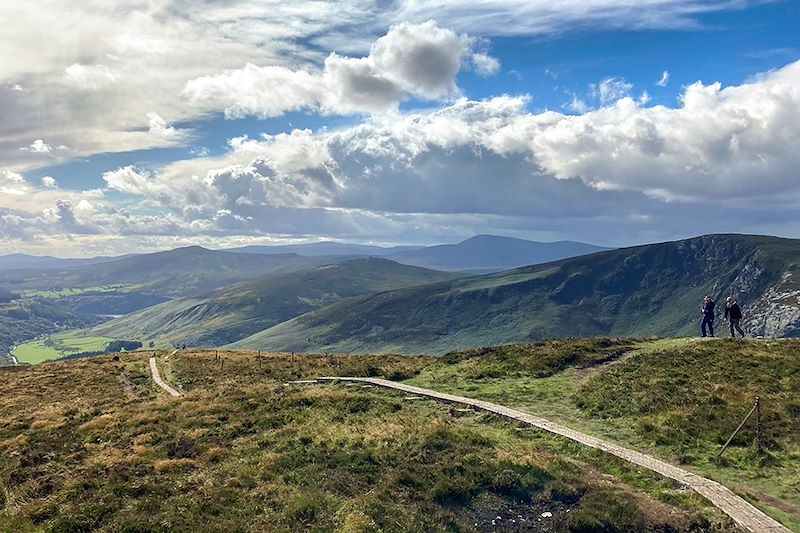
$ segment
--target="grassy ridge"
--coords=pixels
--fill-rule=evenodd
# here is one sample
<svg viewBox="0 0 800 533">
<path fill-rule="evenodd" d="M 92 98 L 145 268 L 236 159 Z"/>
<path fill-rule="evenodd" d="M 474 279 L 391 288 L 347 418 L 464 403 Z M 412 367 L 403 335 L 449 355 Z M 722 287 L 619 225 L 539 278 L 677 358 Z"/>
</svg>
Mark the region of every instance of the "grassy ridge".
<svg viewBox="0 0 800 533">
<path fill-rule="evenodd" d="M 358 386 L 284 387 L 283 380 L 327 374 L 384 375 L 407 379 L 436 363 L 429 358 L 289 356 L 268 355 L 259 366 L 253 353 L 224 353 L 221 365 L 211 352 L 187 352 L 162 365 L 163 375 L 186 391 L 179 402 L 156 392 L 147 376 L 146 355 L 128 354 L 118 363 L 107 357 L 4 371 L 0 383 L 0 409 L 9 414 L 0 421 L 0 526 L 3 531 L 329 531 L 464 531 L 549 525 L 552 531 L 693 531 L 726 530 L 730 525 L 698 497 L 618 461 L 538 432 L 516 430 L 516 425 L 485 415 L 460 412 L 432 401 L 405 401 L 401 395 Z"/>
<path fill-rule="evenodd" d="M 409 381 L 413 384 L 498 402 L 558 421 L 574 428 L 678 462 L 728 485 L 789 526 L 800 531 L 800 367 L 799 341 L 702 341 L 686 339 L 644 340 L 639 341 L 598 339 L 554 341 L 451 353 Z M 764 454 L 757 454 L 754 448 L 755 421 L 746 425 L 719 462 L 714 456 L 752 406 L 756 395 L 761 397 Z"/>
</svg>

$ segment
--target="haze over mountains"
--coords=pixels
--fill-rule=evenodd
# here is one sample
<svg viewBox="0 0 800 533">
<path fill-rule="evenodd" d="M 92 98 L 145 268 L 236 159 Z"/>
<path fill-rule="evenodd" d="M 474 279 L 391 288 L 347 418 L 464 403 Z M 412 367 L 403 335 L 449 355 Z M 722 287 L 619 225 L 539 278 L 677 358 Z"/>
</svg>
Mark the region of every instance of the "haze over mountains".
<svg viewBox="0 0 800 533">
<path fill-rule="evenodd" d="M 238 252 L 263 254 L 294 253 L 306 256 L 364 256 L 383 257 L 404 264 L 441 270 L 477 273 L 495 272 L 517 267 L 540 263 L 602 251 L 609 249 L 589 244 L 569 241 L 546 243 L 508 237 L 489 235 L 479 235 L 458 243 L 429 246 L 410 246 L 384 247 L 327 242 L 307 244 L 272 246 L 251 246 L 227 250 Z"/>
</svg>

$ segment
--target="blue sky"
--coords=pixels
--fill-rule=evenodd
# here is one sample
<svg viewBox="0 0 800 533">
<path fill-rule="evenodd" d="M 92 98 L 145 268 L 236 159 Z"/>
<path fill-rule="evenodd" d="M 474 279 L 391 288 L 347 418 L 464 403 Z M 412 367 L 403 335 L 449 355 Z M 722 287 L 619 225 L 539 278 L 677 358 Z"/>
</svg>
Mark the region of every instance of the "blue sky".
<svg viewBox="0 0 800 533">
<path fill-rule="evenodd" d="M 722 230 L 800 236 L 794 168 L 800 127 L 788 119 L 797 113 L 800 3 L 648 0 L 635 9 L 614 0 L 556 3 L 486 0 L 465 6 L 457 2 L 375 2 L 364 0 L 332 4 L 237 0 L 224 7 L 213 3 L 144 2 L 138 11 L 111 1 L 98 10 L 83 4 L 88 39 L 75 39 L 82 29 L 60 24 L 63 13 L 36 5 L 0 7 L 0 19 L 20 21 L 0 35 L 0 110 L 8 118 L 0 130 L 0 240 L 8 250 L 76 255 L 150 250 L 197 242 L 208 246 L 331 239 L 392 244 L 452 241 L 479 233 L 496 233 L 543 240 L 574 239 L 609 245 L 635 244 Z M 44 46 L 35 42 L 43 25 L 54 32 Z"/>
</svg>

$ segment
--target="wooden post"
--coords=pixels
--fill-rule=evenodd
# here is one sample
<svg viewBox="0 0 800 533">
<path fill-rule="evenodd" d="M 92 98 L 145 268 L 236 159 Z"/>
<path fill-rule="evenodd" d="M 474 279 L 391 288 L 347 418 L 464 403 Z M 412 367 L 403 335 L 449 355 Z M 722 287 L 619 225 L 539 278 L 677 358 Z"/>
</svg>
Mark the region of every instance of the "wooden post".
<svg viewBox="0 0 800 533">
<path fill-rule="evenodd" d="M 756 404 L 755 402 L 757 424 L 756 429 L 756 450 L 759 455 L 762 450 L 761 425 L 760 397 L 756 397 Z"/>
<path fill-rule="evenodd" d="M 759 401 L 757 397 L 756 402 L 750 411 L 744 419 L 736 429 L 722 448 L 716 456 L 718 460 L 730 444 L 733 439 L 758 408 L 759 410 Z"/>
</svg>

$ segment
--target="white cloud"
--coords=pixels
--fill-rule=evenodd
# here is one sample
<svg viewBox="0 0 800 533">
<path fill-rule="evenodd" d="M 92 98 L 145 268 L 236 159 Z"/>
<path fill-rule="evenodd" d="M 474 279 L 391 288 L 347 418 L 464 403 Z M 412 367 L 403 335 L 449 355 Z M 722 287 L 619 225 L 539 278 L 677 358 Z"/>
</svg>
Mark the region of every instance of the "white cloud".
<svg viewBox="0 0 800 533">
<path fill-rule="evenodd" d="M 75 63 L 65 69 L 64 73 L 66 82 L 81 89 L 95 91 L 118 81 L 119 75 L 107 67 L 101 64 L 93 65 L 86 65 Z"/>
<path fill-rule="evenodd" d="M 223 110 L 228 118 L 238 118 L 248 115 L 255 115 L 263 118 L 275 116 L 300 109 L 320 109 L 327 113 L 347 114 L 354 113 L 378 113 L 395 109 L 401 101 L 414 97 L 429 100 L 445 98 L 457 93 L 455 78 L 472 45 L 470 38 L 440 27 L 431 21 L 420 24 L 397 24 L 373 43 L 366 57 L 348 57 L 333 53 L 327 57 L 321 72 L 294 70 L 281 66 L 258 66 L 249 64 L 240 69 L 189 80 L 182 92 L 189 102 L 206 110 Z M 490 74 L 499 67 L 499 63 L 483 52 L 473 56 L 473 61 L 482 74 Z"/>
<path fill-rule="evenodd" d="M 500 61 L 484 52 L 472 54 L 471 60 L 473 67 L 478 74 L 482 76 L 489 76 L 494 75 L 500 70 L 501 66 Z"/>
<path fill-rule="evenodd" d="M 526 219 L 541 227 L 554 227 L 574 218 L 596 218 L 616 227 L 655 226 L 666 223 L 671 228 L 684 225 L 698 205 L 725 205 L 725 220 L 729 221 L 754 208 L 753 198 L 772 197 L 769 209 L 749 216 L 756 220 L 795 219 L 800 203 L 794 170 L 800 163 L 800 62 L 734 87 L 697 83 L 686 88 L 680 108 L 649 107 L 629 97 L 577 116 L 551 112 L 529 113 L 527 97 L 499 97 L 479 102 L 462 98 L 444 109 L 378 120 L 330 133 L 302 130 L 258 139 L 232 138 L 230 153 L 221 158 L 178 163 L 153 174 L 125 168 L 105 177 L 111 188 L 145 197 L 195 225 L 202 223 L 226 232 L 257 233 L 280 227 L 284 231 L 307 231 L 317 223 L 319 232 L 356 212 L 368 217 L 404 217 L 419 224 L 422 214 L 453 217 L 460 214 Z"/>
<path fill-rule="evenodd" d="M 669 82 L 670 77 L 670 73 L 666 70 L 664 70 L 660 79 L 656 83 L 656 85 L 662 87 L 666 87 Z"/>
<path fill-rule="evenodd" d="M 580 99 L 577 95 L 573 93 L 572 100 L 568 103 L 563 105 L 565 108 L 576 113 L 583 114 L 590 110 L 591 108 L 584 100 Z"/>
<path fill-rule="evenodd" d="M 46 143 L 41 139 L 37 139 L 28 146 L 20 148 L 20 150 L 40 154 L 48 154 L 54 151 L 54 148 Z"/>
<path fill-rule="evenodd" d="M 46 189 L 57 189 L 58 187 L 57 181 L 52 177 L 50 176 L 45 176 L 41 178 L 41 182 L 42 186 Z"/>
<path fill-rule="evenodd" d="M 193 104 L 209 110 L 223 110 L 227 118 L 238 118 L 248 115 L 254 115 L 264 118 L 278 116 L 285 113 L 314 105 L 319 99 L 320 88 L 318 78 L 303 70 L 295 71 L 282 66 L 267 66 L 261 67 L 248 63 L 243 69 L 232 70 L 216 75 L 204 76 L 188 81 L 182 93 Z"/>
<path fill-rule="evenodd" d="M 28 188 L 26 182 L 23 176 L 13 171 L 7 171 L 0 171 L 0 193 L 17 196 L 27 193 Z"/>
<path fill-rule="evenodd" d="M 628 0 L 588 0 L 551 3 L 516 0 L 440 1 L 436 2 L 359 0 L 337 2 L 265 0 L 233 0 L 203 4 L 201 9 L 187 10 L 180 0 L 134 3 L 118 0 L 99 2 L 50 2 L 44 10 L 39 2 L 0 2 L 0 20 L 8 20 L 0 44 L 0 70 L 3 74 L 2 86 L 11 90 L 0 90 L 4 114 L 0 134 L 0 158 L 8 168 L 21 173 L 42 164 L 41 156 L 17 150 L 36 138 L 70 146 L 69 157 L 181 145 L 189 136 L 165 136 L 149 130 L 148 112 L 158 113 L 167 124 L 190 122 L 213 110 L 227 110 L 231 115 L 279 113 L 283 110 L 324 107 L 330 112 L 373 112 L 392 108 L 394 102 L 411 95 L 425 99 L 449 98 L 455 86 L 448 74 L 455 64 L 441 39 L 443 30 L 430 33 L 441 55 L 421 55 L 420 66 L 435 58 L 444 75 L 433 79 L 430 67 L 418 72 L 387 46 L 388 55 L 377 54 L 369 69 L 356 60 L 369 57 L 370 47 L 392 24 L 408 23 L 410 28 L 433 19 L 456 35 L 466 33 L 478 38 L 499 35 L 527 35 L 571 31 L 576 25 L 618 29 L 685 28 L 694 25 L 702 13 L 745 5 L 724 0 L 642 0 L 634 10 Z M 332 89 L 315 87 L 307 95 L 297 72 L 320 76 L 331 50 L 352 62 L 334 64 L 340 69 L 331 78 Z M 378 58 L 400 60 L 399 81 L 380 69 Z M 240 87 L 231 87 L 217 76 L 243 69 Z M 494 62 L 477 55 L 481 68 L 469 58 L 477 72 L 494 70 Z M 262 83 L 275 90 L 267 97 L 259 90 Z M 283 67 L 284 73 L 254 70 L 270 67 Z M 180 96 L 184 87 L 199 100 Z M 348 94 L 343 88 L 361 89 L 361 94 Z M 228 89 L 239 93 L 234 100 L 227 95 Z M 320 89 L 329 97 L 317 99 Z M 373 85 L 379 94 L 370 98 Z"/>
<path fill-rule="evenodd" d="M 103 173 L 102 178 L 106 183 L 109 188 L 124 193 L 145 196 L 158 195 L 162 189 L 154 180 L 152 174 L 144 170 L 138 169 L 132 166 L 127 166 Z"/>
<path fill-rule="evenodd" d="M 621 78 L 611 77 L 606 77 L 597 84 L 593 84 L 591 87 L 592 96 L 600 101 L 601 105 L 606 105 L 629 96 L 633 85 Z"/>
</svg>

